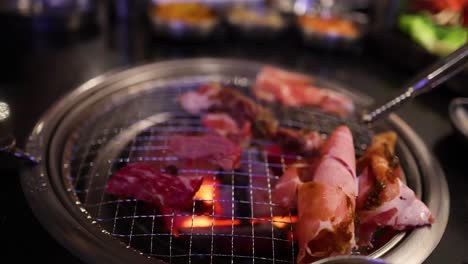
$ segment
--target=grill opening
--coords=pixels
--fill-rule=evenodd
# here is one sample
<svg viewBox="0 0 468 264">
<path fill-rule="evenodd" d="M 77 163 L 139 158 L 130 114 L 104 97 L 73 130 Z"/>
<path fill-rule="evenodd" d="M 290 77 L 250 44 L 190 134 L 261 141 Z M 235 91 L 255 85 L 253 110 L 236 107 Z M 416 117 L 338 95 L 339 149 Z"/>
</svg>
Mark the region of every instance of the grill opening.
<svg viewBox="0 0 468 264">
<path fill-rule="evenodd" d="M 204 175 L 204 181 L 194 200 L 190 210 L 176 211 L 155 208 L 134 199 L 121 199 L 103 192 L 107 181 L 119 168 L 134 162 L 144 162 L 162 169 L 178 158 L 167 154 L 167 140 L 170 135 L 177 134 L 203 133 L 205 129 L 198 118 L 185 113 L 175 99 L 183 92 L 197 88 L 201 84 L 213 80 L 188 79 L 159 87 L 154 83 L 154 89 L 148 89 L 133 96 L 127 95 L 108 104 L 105 111 L 96 112 L 83 121 L 70 137 L 63 159 L 65 174 L 73 198 L 78 200 L 83 211 L 108 234 L 120 240 L 126 247 L 136 249 L 143 254 L 171 263 L 277 263 L 294 263 L 297 252 L 294 230 L 297 213 L 295 209 L 286 210 L 272 202 L 271 191 L 286 166 L 285 159 L 301 159 L 301 156 L 270 155 L 260 148 L 273 143 L 265 140 L 253 140 L 251 146 L 242 152 L 240 169 L 234 171 L 192 170 L 178 170 L 181 175 Z M 281 124 L 288 127 L 316 129 L 326 134 L 343 121 L 341 119 L 323 121 L 314 109 L 300 109 L 278 110 Z M 249 84 L 235 79 L 223 82 L 246 92 Z M 355 137 L 368 132 L 354 129 Z M 401 239 L 401 235 L 388 237 L 386 241 L 393 239 Z M 167 118 L 158 118 L 161 113 L 168 113 Z"/>
</svg>

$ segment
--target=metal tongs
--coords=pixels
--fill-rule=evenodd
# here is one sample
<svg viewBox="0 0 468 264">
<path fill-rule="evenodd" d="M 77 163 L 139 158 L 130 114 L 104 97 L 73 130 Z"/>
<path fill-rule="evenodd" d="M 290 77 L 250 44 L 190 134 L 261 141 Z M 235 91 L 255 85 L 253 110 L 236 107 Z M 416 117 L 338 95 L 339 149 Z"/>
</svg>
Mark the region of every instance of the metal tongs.
<svg viewBox="0 0 468 264">
<path fill-rule="evenodd" d="M 466 44 L 446 57 L 440 60 L 420 73 L 417 77 L 406 86 L 404 92 L 386 103 L 377 107 L 372 111 L 363 113 L 361 117 L 361 122 L 368 124 L 372 123 L 377 120 L 396 110 L 401 106 L 409 102 L 413 98 L 423 93 L 430 91 L 451 78 L 462 70 L 468 61 L 468 44 Z"/>
</svg>

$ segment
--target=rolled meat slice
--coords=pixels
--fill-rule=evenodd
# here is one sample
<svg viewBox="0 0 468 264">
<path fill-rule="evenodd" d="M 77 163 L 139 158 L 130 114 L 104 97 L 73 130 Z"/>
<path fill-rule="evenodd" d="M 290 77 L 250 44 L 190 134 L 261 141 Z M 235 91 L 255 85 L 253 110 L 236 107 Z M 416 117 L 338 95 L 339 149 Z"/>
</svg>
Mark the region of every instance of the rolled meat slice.
<svg viewBox="0 0 468 264">
<path fill-rule="evenodd" d="M 431 225 L 434 220 L 430 211 L 427 207 L 401 179 L 402 171 L 397 158 L 394 154 L 394 149 L 396 141 L 396 135 L 393 131 L 374 136 L 372 145 L 366 153 L 358 162 L 358 166 L 362 171 L 359 177 L 359 196 L 357 200 L 358 232 L 358 245 L 371 245 L 372 236 L 377 229 L 381 227 L 387 227 L 397 230 L 404 230 L 413 228 L 418 226 Z"/>
<path fill-rule="evenodd" d="M 304 180 L 300 178 L 301 171 L 308 170 L 308 165 L 303 163 L 297 163 L 288 167 L 278 181 L 274 187 L 272 194 L 272 199 L 273 203 L 282 207 L 287 208 L 296 208 L 297 204 L 297 193 L 298 187 L 304 183 Z"/>
<path fill-rule="evenodd" d="M 354 200 L 357 195 L 356 164 L 354 147 L 352 134 L 348 127 L 344 126 L 340 126 L 333 131 L 325 142 L 321 150 L 321 160 L 314 174 L 313 180 L 341 188 L 349 196 Z"/>
<path fill-rule="evenodd" d="M 354 245 L 354 223 L 355 201 L 357 194 L 354 149 L 351 131 L 345 126 L 340 126 L 332 132 L 323 147 L 320 160 L 313 172 L 312 180 L 298 185 L 298 196 L 297 200 L 298 214 L 298 221 L 296 227 L 299 245 L 299 251 L 297 259 L 297 263 L 308 263 L 327 256 L 349 254 Z"/>
<path fill-rule="evenodd" d="M 298 221 L 296 225 L 296 229 L 299 245 L 299 250 L 297 258 L 297 263 L 309 263 L 328 256 L 349 254 L 354 244 L 354 203 L 352 199 L 338 187 L 325 184 L 319 182 L 311 181 L 301 185 L 298 190 Z"/>
</svg>

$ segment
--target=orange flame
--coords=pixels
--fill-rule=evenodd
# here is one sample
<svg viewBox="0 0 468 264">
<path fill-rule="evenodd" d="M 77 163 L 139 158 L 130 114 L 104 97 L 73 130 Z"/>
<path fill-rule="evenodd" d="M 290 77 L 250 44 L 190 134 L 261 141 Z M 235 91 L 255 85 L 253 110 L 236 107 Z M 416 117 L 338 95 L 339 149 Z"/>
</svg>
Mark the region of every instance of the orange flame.
<svg viewBox="0 0 468 264">
<path fill-rule="evenodd" d="M 296 223 L 297 221 L 297 217 L 295 216 L 277 216 L 273 216 L 272 221 L 272 223 L 275 227 L 282 228 L 289 224 Z"/>
<path fill-rule="evenodd" d="M 194 199 L 198 200 L 202 200 L 205 205 L 208 206 L 213 206 L 213 201 L 220 198 L 219 190 L 218 190 L 215 185 L 220 183 L 218 181 L 205 177 L 202 185 L 195 195 L 194 194 Z M 215 214 L 223 215 L 223 211 L 221 206 L 219 202 L 215 202 L 214 207 Z"/>
<path fill-rule="evenodd" d="M 183 221 L 180 227 L 184 228 L 199 227 L 223 226 L 239 225 L 240 224 L 240 220 L 236 219 L 232 220 L 233 219 L 217 219 L 210 216 L 195 216 L 193 219 L 193 223 L 191 217 L 187 217 L 187 219 Z"/>
<path fill-rule="evenodd" d="M 215 181 L 211 180 L 209 180 L 205 178 L 203 181 L 203 184 L 194 196 L 195 199 L 205 200 L 205 202 L 209 202 L 211 204 L 217 190 L 213 184 L 216 183 Z"/>
<path fill-rule="evenodd" d="M 218 200 L 220 199 L 220 192 L 217 186 L 220 182 L 211 178 L 205 177 L 202 185 L 195 195 L 193 199 L 198 200 L 197 203 L 203 203 L 204 206 L 200 208 L 203 211 L 197 212 L 204 215 L 193 216 L 189 216 L 181 218 L 175 224 L 175 229 L 184 228 L 182 229 L 193 228 L 204 228 L 214 226 L 226 226 L 237 225 L 241 224 L 241 221 L 237 219 L 227 219 L 229 218 L 222 219 L 216 218 L 211 215 L 213 213 L 216 215 L 223 215 L 223 209 L 221 204 Z M 210 209 L 214 207 L 214 212 Z"/>
<path fill-rule="evenodd" d="M 287 226 L 288 224 L 292 224 L 297 222 L 297 216 L 274 216 L 270 218 L 258 219 L 253 219 L 252 218 L 251 223 L 258 224 L 263 223 L 266 221 L 271 221 L 273 226 L 277 227 L 278 228 L 283 228 Z"/>
</svg>

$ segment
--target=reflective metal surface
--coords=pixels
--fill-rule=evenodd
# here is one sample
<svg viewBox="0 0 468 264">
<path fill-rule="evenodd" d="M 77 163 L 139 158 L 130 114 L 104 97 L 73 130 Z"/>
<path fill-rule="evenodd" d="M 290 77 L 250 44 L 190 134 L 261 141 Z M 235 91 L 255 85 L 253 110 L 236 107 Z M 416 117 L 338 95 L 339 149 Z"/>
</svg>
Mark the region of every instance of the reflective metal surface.
<svg viewBox="0 0 468 264">
<path fill-rule="evenodd" d="M 403 105 L 408 102 L 416 96 L 429 91 L 448 81 L 458 73 L 465 68 L 468 61 L 468 43 L 460 48 L 437 62 L 426 69 L 413 81 L 407 86 L 403 93 L 394 98 L 370 112 L 363 115 L 363 122 L 369 123 L 373 122 L 382 116 L 396 110 Z"/>
<path fill-rule="evenodd" d="M 388 263 L 384 261 L 379 259 L 375 259 L 361 256 L 338 256 L 336 257 L 332 257 L 321 260 L 313 263 L 314 264 L 388 264 Z"/>
<path fill-rule="evenodd" d="M 468 143 L 468 98 L 457 98 L 451 101 L 449 108 L 449 112 L 452 124 L 457 130 L 461 136 L 465 138 Z"/>
<path fill-rule="evenodd" d="M 126 237 L 120 240 L 112 237 L 113 232 L 107 228 L 103 229 L 104 224 L 99 221 L 99 210 L 89 209 L 93 196 L 102 194 L 102 190 L 94 189 L 90 192 L 79 186 L 92 186 L 109 175 L 115 168 L 108 162 L 106 174 L 101 177 L 96 175 L 101 163 L 95 161 L 106 160 L 105 155 L 120 155 L 119 145 L 110 142 L 121 141 L 123 146 L 129 146 L 122 137 L 131 130 L 130 139 L 141 129 L 145 130 L 152 122 L 138 123 L 159 113 L 163 113 L 166 107 L 174 103 L 174 92 L 163 88 L 172 81 L 181 84 L 198 80 L 236 80 L 241 83 L 253 79 L 262 65 L 253 62 L 222 60 L 199 59 L 167 62 L 148 65 L 99 77 L 88 82 L 60 101 L 39 121 L 30 138 L 26 149 L 44 161 L 38 167 L 25 169 L 22 176 L 23 187 L 27 198 L 37 217 L 54 236 L 73 253 L 88 262 L 117 263 L 128 263 L 133 261 L 141 263 L 159 263 L 156 259 L 145 256 L 143 252 L 150 256 L 149 248 L 139 247 L 134 233 L 127 233 Z M 445 229 L 448 216 L 448 192 L 444 176 L 439 167 L 417 135 L 398 117 L 391 115 L 380 127 L 380 129 L 393 129 L 398 133 L 400 138 L 397 148 L 405 173 L 407 183 L 428 206 L 436 219 L 436 223 L 431 227 L 417 229 L 411 232 L 401 234 L 371 255 L 393 263 L 421 263 L 432 251 L 439 241 Z M 359 105 L 367 106 L 370 102 L 366 97 L 351 91 L 347 91 Z M 151 104 L 151 99 L 159 96 L 159 104 Z M 133 217 L 129 217 L 130 223 L 140 221 Z M 114 148 L 106 152 L 106 145 Z M 88 185 L 75 185 L 84 181 Z M 151 237 L 158 238 L 155 233 Z M 111 162 L 116 160 L 107 158 Z"/>
</svg>

